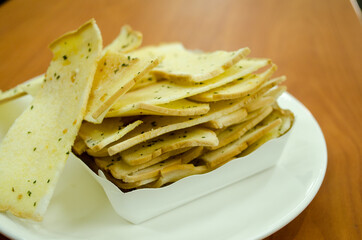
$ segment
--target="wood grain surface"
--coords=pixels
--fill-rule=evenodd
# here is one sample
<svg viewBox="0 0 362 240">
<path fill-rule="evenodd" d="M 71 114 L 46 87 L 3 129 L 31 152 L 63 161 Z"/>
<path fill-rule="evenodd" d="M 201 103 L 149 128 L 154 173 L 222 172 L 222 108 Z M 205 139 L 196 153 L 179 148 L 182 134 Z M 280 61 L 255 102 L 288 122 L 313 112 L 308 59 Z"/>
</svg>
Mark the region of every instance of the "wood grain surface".
<svg viewBox="0 0 362 240">
<path fill-rule="evenodd" d="M 105 46 L 118 34 L 121 25 L 128 24 L 144 34 L 144 45 L 173 41 L 181 41 L 189 48 L 195 49 L 212 50 L 220 49 L 231 50 L 246 46 L 251 48 L 253 57 L 270 57 L 279 67 L 278 72 L 287 75 L 288 79 L 286 83 L 289 92 L 306 105 L 318 121 L 326 138 L 328 153 L 328 167 L 325 179 L 318 194 L 308 207 L 293 221 L 266 239 L 362 239 L 361 159 L 362 139 L 362 33 L 361 24 L 349 0 L 198 0 L 149 0 L 120 1 L 114 0 L 68 0 L 60 1 L 38 0 L 10 0 L 0 6 L 0 89 L 5 90 L 46 71 L 51 55 L 48 44 L 62 34 L 76 28 L 90 18 L 95 18 L 102 32 Z M 0 239 L 6 239 L 3 235 Z"/>
</svg>

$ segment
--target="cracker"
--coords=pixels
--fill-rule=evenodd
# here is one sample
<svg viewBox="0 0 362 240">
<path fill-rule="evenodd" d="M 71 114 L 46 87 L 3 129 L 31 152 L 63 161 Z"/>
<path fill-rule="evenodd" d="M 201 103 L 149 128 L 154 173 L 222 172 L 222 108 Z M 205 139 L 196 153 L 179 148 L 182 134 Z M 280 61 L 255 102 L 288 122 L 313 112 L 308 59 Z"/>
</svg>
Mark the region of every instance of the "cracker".
<svg viewBox="0 0 362 240">
<path fill-rule="evenodd" d="M 210 121 L 204 124 L 204 126 L 216 129 L 220 129 L 223 128 L 242 122 L 246 118 L 248 114 L 246 110 L 247 109 L 242 108 L 227 115 L 223 116 L 220 118 L 213 120 Z"/>
<path fill-rule="evenodd" d="M 180 155 L 179 156 L 180 159 L 183 164 L 186 164 L 190 162 L 198 157 L 203 153 L 204 147 L 200 146 L 199 147 L 195 147 Z"/>
<path fill-rule="evenodd" d="M 157 81 L 157 79 L 153 74 L 149 73 L 148 73 L 143 76 L 143 77 L 138 79 L 135 81 L 135 85 L 129 90 L 132 91 L 133 91 L 156 83 Z"/>
<path fill-rule="evenodd" d="M 254 129 L 249 130 L 248 133 L 243 136 L 237 140 L 225 146 L 213 151 L 208 152 L 200 157 L 206 164 L 210 169 L 212 169 L 217 166 L 223 162 L 228 160 L 237 155 L 247 148 L 247 147 L 255 142 L 263 136 L 272 129 L 277 128 L 281 125 L 282 121 L 281 119 L 277 119 L 272 122 L 264 126 Z"/>
<path fill-rule="evenodd" d="M 79 134 L 76 138 L 72 148 L 73 152 L 77 154 L 77 155 L 81 155 L 82 154 L 86 151 L 87 147 L 87 146 L 84 141 L 84 140 L 79 137 Z"/>
<path fill-rule="evenodd" d="M 103 50 L 107 51 L 110 50 L 116 52 L 123 53 L 127 53 L 136 49 L 142 44 L 142 33 L 135 31 L 128 25 L 124 25 L 121 29 L 120 34 Z"/>
<path fill-rule="evenodd" d="M 230 52 L 222 51 L 218 51 L 207 53 L 191 51 L 185 49 L 165 55 L 164 59 L 161 65 L 152 70 L 152 73 L 159 78 L 171 79 L 181 83 L 192 83 L 201 82 L 210 79 L 219 75 L 246 56 L 250 53 L 250 48 L 243 48 L 236 51 Z"/>
<path fill-rule="evenodd" d="M 179 164 L 181 165 L 176 165 L 170 166 L 165 168 L 160 171 L 161 176 L 160 177 L 157 181 L 152 184 L 148 185 L 148 187 L 157 188 L 164 186 L 165 184 L 175 182 L 185 177 L 193 175 L 206 173 L 209 169 L 205 166 L 198 166 L 196 167 L 192 164 Z"/>
<path fill-rule="evenodd" d="M 152 178 L 157 177 L 159 177 L 160 173 L 161 170 L 167 167 L 169 167 L 175 165 L 179 165 L 181 164 L 181 160 L 177 158 L 173 158 L 166 160 L 143 169 L 125 176 L 125 178 L 121 180 L 125 182 L 129 182 L 129 183 L 141 181 Z"/>
<path fill-rule="evenodd" d="M 126 183 L 123 181 L 115 178 L 110 174 L 106 172 L 104 172 L 104 174 L 108 180 L 115 184 L 118 188 L 125 190 L 129 190 L 144 186 L 144 185 L 149 184 L 156 181 L 158 178 L 156 177 L 135 182 L 130 183 Z"/>
<path fill-rule="evenodd" d="M 221 117 L 239 109 L 248 103 L 254 100 L 257 95 L 253 95 L 241 99 L 224 101 L 220 101 L 210 104 L 210 110 L 207 114 L 193 117 L 177 117 L 149 116 L 142 118 L 143 123 L 137 128 L 122 138 L 116 143 L 108 148 L 108 152 L 111 156 L 123 151 L 140 143 L 161 135 L 173 131 L 190 127 L 210 121 Z"/>
<path fill-rule="evenodd" d="M 0 104 L 9 101 L 13 100 L 26 95 L 27 94 L 31 94 L 29 95 L 35 96 L 37 92 L 38 92 L 42 85 L 44 80 L 44 74 L 39 76 L 31 79 L 21 84 L 20 84 L 13 88 L 3 92 L 0 91 Z"/>
<path fill-rule="evenodd" d="M 53 53 L 53 58 L 47 71 L 44 87 L 35 97 L 31 104 L 16 120 L 7 133 L 0 146 L 0 196 L 0 211 L 9 211 L 18 217 L 29 218 L 38 221 L 42 219 L 51 197 L 60 174 L 70 153 L 72 145 L 75 139 L 85 112 L 86 105 L 102 47 L 102 41 L 100 32 L 94 20 L 91 20 L 77 30 L 66 34 L 51 44 L 50 48 Z M 76 81 L 71 81 L 74 74 Z"/>
<path fill-rule="evenodd" d="M 210 108 L 208 103 L 200 103 L 192 101 L 185 99 L 181 99 L 167 103 L 158 105 L 154 105 L 147 103 L 142 102 L 138 104 L 136 109 L 123 113 L 117 115 L 120 117 L 128 116 L 147 115 L 152 115 L 175 116 L 185 116 L 200 115 L 204 114 L 208 112 Z"/>
<path fill-rule="evenodd" d="M 222 147 L 236 140 L 242 136 L 249 130 L 254 127 L 265 118 L 273 111 L 273 108 L 269 106 L 269 107 L 264 108 L 261 112 L 259 112 L 257 116 L 239 124 L 232 126 L 229 127 L 217 133 L 217 134 L 219 141 L 219 145 L 214 147 L 209 147 L 208 149 L 214 150 Z"/>
<path fill-rule="evenodd" d="M 213 131 L 205 128 L 199 127 L 194 127 L 190 128 L 184 129 L 165 134 L 136 145 L 126 150 L 121 152 L 120 155 L 125 162 L 130 165 L 135 165 L 142 164 L 158 156 L 167 152 L 182 148 L 200 146 L 218 146 L 218 139 Z"/>
<path fill-rule="evenodd" d="M 118 100 L 112 107 L 106 116 L 109 117 L 125 116 L 127 113 L 139 108 L 139 104 L 144 103 L 151 105 L 158 105 L 167 103 L 192 96 L 226 84 L 255 71 L 269 64 L 271 62 L 267 59 L 243 59 L 222 74 L 210 80 L 190 86 L 181 85 L 168 81 L 161 81 L 147 87 L 130 92 L 127 93 Z"/>
<path fill-rule="evenodd" d="M 100 167 L 100 168 L 111 172 L 112 176 L 113 176 L 117 179 L 123 179 L 128 175 L 135 172 L 153 165 L 165 160 L 171 157 L 176 155 L 181 154 L 189 150 L 191 148 L 187 148 L 183 149 L 179 149 L 172 151 L 168 152 L 157 157 L 146 163 L 134 166 L 129 165 L 123 161 L 121 157 L 117 155 L 116 156 L 99 158 L 95 158 L 96 165 Z M 184 158 L 181 158 L 181 162 L 182 160 Z"/>
<path fill-rule="evenodd" d="M 79 131 L 79 135 L 84 141 L 88 148 L 95 152 L 99 151 L 103 148 L 111 143 L 116 141 L 134 129 L 142 123 L 142 120 L 137 120 L 129 124 L 125 124 L 122 119 L 116 118 L 112 118 L 110 119 L 104 119 L 102 124 L 95 124 L 84 122 L 83 123 Z"/>
<path fill-rule="evenodd" d="M 251 74 L 247 76 L 238 78 L 234 81 L 217 88 L 202 93 L 191 97 L 191 99 L 198 101 L 207 102 L 232 99 L 239 98 L 243 97 L 251 93 L 262 86 L 272 75 L 276 71 L 277 67 L 273 64 L 269 69 L 264 72 L 260 74 Z"/>
<path fill-rule="evenodd" d="M 258 109 L 262 108 L 266 106 L 272 105 L 275 101 L 275 99 L 271 96 L 263 96 L 261 97 L 255 101 L 247 105 L 246 108 L 248 112 L 252 112 Z"/>
<path fill-rule="evenodd" d="M 97 71 L 95 75 L 91 93 L 89 99 L 85 120 L 94 123 L 101 123 L 104 117 L 115 102 L 134 86 L 136 80 L 140 78 L 158 64 L 158 59 L 146 58 L 143 59 L 131 58 L 119 53 L 108 51 L 101 59 L 98 65 Z"/>
</svg>

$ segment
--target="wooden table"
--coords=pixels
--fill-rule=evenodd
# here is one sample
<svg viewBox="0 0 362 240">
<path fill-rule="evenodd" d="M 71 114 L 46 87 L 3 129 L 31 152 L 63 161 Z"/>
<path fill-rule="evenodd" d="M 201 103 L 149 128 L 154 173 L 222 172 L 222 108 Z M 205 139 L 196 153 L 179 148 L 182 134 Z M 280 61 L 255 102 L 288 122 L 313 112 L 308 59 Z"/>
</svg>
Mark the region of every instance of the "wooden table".
<svg viewBox="0 0 362 240">
<path fill-rule="evenodd" d="M 232 50 L 248 45 L 252 50 L 252 56 L 271 58 L 279 67 L 279 73 L 288 75 L 288 91 L 306 105 L 314 115 L 321 126 L 327 142 L 328 152 L 328 167 L 325 179 L 318 194 L 308 207 L 293 221 L 266 239 L 361 239 L 362 223 L 361 179 L 362 117 L 362 32 L 359 20 L 349 0 L 223 0 L 180 0 L 174 1 L 160 0 L 154 1 L 140 0 L 132 1 L 92 0 L 88 1 L 72 0 L 57 1 L 41 0 L 11 0 L 0 6 L 0 89 L 5 90 L 46 71 L 52 55 L 46 45 L 63 33 L 76 28 L 90 18 L 95 17 L 103 35 L 104 44 L 108 44 L 118 33 L 120 26 L 127 23 L 144 34 L 144 45 L 170 41 L 181 41 L 189 48 L 197 48 L 205 50 Z"/>
</svg>

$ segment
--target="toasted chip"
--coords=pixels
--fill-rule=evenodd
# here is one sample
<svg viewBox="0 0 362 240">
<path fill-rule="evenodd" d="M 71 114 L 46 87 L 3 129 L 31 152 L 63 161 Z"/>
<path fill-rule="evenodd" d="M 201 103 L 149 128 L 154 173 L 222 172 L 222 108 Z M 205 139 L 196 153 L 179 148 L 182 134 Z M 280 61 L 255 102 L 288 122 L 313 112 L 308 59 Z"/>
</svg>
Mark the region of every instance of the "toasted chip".
<svg viewBox="0 0 362 240">
<path fill-rule="evenodd" d="M 249 130 L 254 127 L 265 118 L 273 111 L 273 108 L 269 106 L 269 107 L 264 108 L 261 112 L 259 112 L 257 116 L 239 124 L 232 126 L 229 127 L 217 133 L 218 138 L 219 142 L 218 146 L 212 147 L 207 148 L 213 150 L 214 150 L 222 147 L 234 141 L 242 136 Z"/>
<path fill-rule="evenodd" d="M 118 179 L 123 179 L 128 175 L 132 173 L 148 167 L 158 163 L 167 159 L 171 157 L 185 152 L 189 150 L 191 148 L 186 148 L 182 149 L 179 149 L 165 153 L 155 158 L 150 161 L 143 164 L 133 166 L 129 165 L 123 161 L 121 157 L 117 155 L 112 157 L 95 158 L 95 163 L 96 161 L 97 166 L 104 170 L 109 170 L 114 177 Z M 180 157 L 181 162 L 183 158 Z"/>
<path fill-rule="evenodd" d="M 271 105 L 275 102 L 275 99 L 273 97 L 269 96 L 263 96 L 261 97 L 255 101 L 247 105 L 246 108 L 248 112 L 251 112 L 264 107 Z"/>
<path fill-rule="evenodd" d="M 134 121 L 134 122 L 129 124 L 125 124 L 122 119 L 116 118 L 111 119 L 104 119 L 102 124 L 94 124 L 86 122 L 83 122 L 79 132 L 79 136 L 83 139 L 88 148 L 95 152 L 99 151 L 106 146 L 111 143 L 116 141 L 122 137 L 126 134 L 134 129 L 143 122 L 139 120 Z"/>
<path fill-rule="evenodd" d="M 117 115 L 124 117 L 125 116 L 148 115 L 152 115 L 175 116 L 187 116 L 200 115 L 204 114 L 208 112 L 210 108 L 208 103 L 199 103 L 185 99 L 182 99 L 163 104 L 158 105 L 154 105 L 147 103 L 139 103 L 137 108 L 133 110 L 123 113 Z"/>
<path fill-rule="evenodd" d="M 121 180 L 125 182 L 137 182 L 156 177 L 159 177 L 160 171 L 165 168 L 171 166 L 175 165 L 179 165 L 181 164 L 181 160 L 176 158 L 173 158 L 169 159 L 153 165 L 144 169 L 138 171 L 125 176 L 125 178 Z"/>
<path fill-rule="evenodd" d="M 171 132 L 172 133 L 165 134 L 134 146 L 120 153 L 120 155 L 125 162 L 130 165 L 135 165 L 142 164 L 164 153 L 175 150 L 181 148 L 200 146 L 218 146 L 218 139 L 213 131 L 205 128 L 199 127 L 193 127 L 189 128 Z"/>
<path fill-rule="evenodd" d="M 143 186 L 147 184 L 149 184 L 157 180 L 158 178 L 159 177 L 150 178 L 152 179 L 147 179 L 140 181 L 130 183 L 126 183 L 123 181 L 115 178 L 110 174 L 106 172 L 104 172 L 104 174 L 108 180 L 115 184 L 118 188 L 125 190 L 135 189 L 135 188 Z"/>
<path fill-rule="evenodd" d="M 116 52 L 122 53 L 126 53 L 134 50 L 139 47 L 142 43 L 142 33 L 132 30 L 131 26 L 125 25 L 121 28 L 120 34 L 114 39 L 112 43 L 107 46 L 104 50 L 106 51 L 110 50 Z"/>
<path fill-rule="evenodd" d="M 216 129 L 219 129 L 227 127 L 238 123 L 243 122 L 247 115 L 248 115 L 246 109 L 242 108 L 220 118 L 213 120 L 210 121 L 204 124 L 204 126 Z"/>
<path fill-rule="evenodd" d="M 157 188 L 164 186 L 165 184 L 175 182 L 179 180 L 188 176 L 205 173 L 209 170 L 206 166 L 198 166 L 196 167 L 192 164 L 181 164 L 179 165 L 173 165 L 165 168 L 160 171 L 161 175 L 161 177 L 154 183 L 150 185 L 148 185 L 148 187 Z"/>
<path fill-rule="evenodd" d="M 36 96 L 31 104 L 16 120 L 1 143 L 0 150 L 0 196 L 0 211 L 11 211 L 16 216 L 38 220 L 42 219 L 51 197 L 60 174 L 68 157 L 82 121 L 98 60 L 101 52 L 102 42 L 100 32 L 94 20 L 91 20 L 77 30 L 69 33 L 52 43 L 50 47 L 53 53 L 53 58 L 47 71 L 44 87 Z M 75 72 L 75 77 L 73 82 L 72 77 Z"/>
<path fill-rule="evenodd" d="M 87 145 L 85 144 L 84 140 L 79 137 L 79 134 L 76 138 L 72 148 L 74 153 L 75 152 L 78 156 L 79 155 L 83 154 L 86 150 L 87 149 Z"/>
<path fill-rule="evenodd" d="M 150 116 L 142 118 L 143 123 L 137 128 L 122 138 L 116 143 L 108 148 L 108 152 L 111 156 L 123 151 L 140 143 L 161 135 L 173 131 L 190 127 L 210 121 L 219 118 L 223 116 L 239 109 L 250 102 L 254 100 L 258 95 L 253 95 L 241 99 L 224 101 L 220 101 L 210 104 L 210 111 L 206 114 L 202 116 L 190 117 L 174 117 Z"/>
<path fill-rule="evenodd" d="M 163 56 L 164 58 L 161 64 L 151 72 L 159 78 L 163 78 L 170 79 L 185 83 L 190 83 L 201 82 L 219 75 L 246 56 L 250 53 L 250 48 L 244 48 L 233 52 L 217 51 L 209 53 L 190 51 L 177 44 L 171 44 L 169 45 L 162 45 L 154 47 L 149 47 L 138 50 L 133 54 L 136 56 L 148 54 L 148 55 Z M 164 50 L 168 48 L 168 52 Z"/>
<path fill-rule="evenodd" d="M 291 127 L 293 123 L 294 119 L 294 115 L 288 110 L 283 110 L 279 108 L 278 109 L 274 109 L 274 110 L 267 118 L 263 120 L 262 124 L 264 125 L 273 121 L 279 118 L 283 121 L 280 127 L 272 129 L 261 138 L 254 143 L 250 146 L 244 151 L 240 154 L 241 157 L 249 154 L 254 151 L 262 145 L 268 141 L 281 136 L 287 132 Z"/>
<path fill-rule="evenodd" d="M 139 108 L 139 103 L 144 103 L 150 105 L 158 105 L 167 103 L 188 97 L 198 94 L 223 85 L 253 72 L 262 67 L 267 65 L 271 62 L 266 59 L 243 59 L 229 69 L 224 73 L 214 78 L 202 83 L 197 83 L 192 86 L 179 85 L 169 81 L 161 81 L 147 87 L 130 92 L 121 97 L 112 107 L 106 116 L 110 117 L 124 116 L 131 115 L 127 112 L 134 112 L 134 110 Z"/>
<path fill-rule="evenodd" d="M 91 93 L 89 99 L 85 120 L 94 123 L 101 123 L 104 117 L 113 104 L 133 86 L 136 80 L 140 78 L 158 64 L 158 59 L 138 59 L 127 57 L 119 53 L 112 52 L 108 51 L 101 60 L 98 65 L 97 71 L 95 75 Z"/>
<path fill-rule="evenodd" d="M 268 80 L 277 69 L 276 65 L 273 64 L 271 68 L 260 74 L 253 74 L 243 77 L 241 77 L 232 82 L 222 86 L 197 95 L 191 97 L 191 99 L 198 101 L 207 102 L 232 99 L 243 97 L 254 92 Z"/>
<path fill-rule="evenodd" d="M 263 95 L 267 98 L 267 97 L 271 97 L 275 99 L 276 99 L 283 93 L 287 90 L 287 87 L 285 86 L 278 86 L 278 87 L 271 89 Z"/>
<path fill-rule="evenodd" d="M 249 130 L 249 132 L 237 140 L 225 146 L 213 151 L 208 152 L 200 157 L 207 165 L 211 169 L 225 161 L 237 155 L 247 148 L 247 147 L 255 142 L 263 136 L 272 129 L 277 128 L 281 125 L 282 121 L 281 119 L 277 119 L 267 125 L 261 127 L 256 129 Z"/>
<path fill-rule="evenodd" d="M 136 80 L 135 83 L 135 85 L 128 91 L 133 91 L 156 83 L 157 82 L 157 78 L 153 75 L 154 74 L 148 73 L 141 78 Z"/>
<path fill-rule="evenodd" d="M 198 157 L 203 153 L 204 147 L 200 146 L 199 147 L 195 147 L 180 155 L 179 156 L 179 157 L 184 165 L 190 162 Z"/>
<path fill-rule="evenodd" d="M 29 94 L 33 96 L 35 96 L 38 91 L 41 87 L 44 79 L 44 74 L 39 76 L 31 79 L 21 84 L 20 84 L 13 88 L 3 92 L 0 89 L 0 104 L 23 96 L 27 94 Z"/>
</svg>

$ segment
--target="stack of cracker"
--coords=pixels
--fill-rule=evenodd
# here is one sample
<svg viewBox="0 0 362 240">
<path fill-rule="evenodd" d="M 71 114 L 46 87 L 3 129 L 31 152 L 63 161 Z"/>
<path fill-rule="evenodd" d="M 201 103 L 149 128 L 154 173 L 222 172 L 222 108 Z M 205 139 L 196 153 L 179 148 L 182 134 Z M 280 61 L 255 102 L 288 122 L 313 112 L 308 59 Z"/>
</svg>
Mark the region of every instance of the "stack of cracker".
<svg viewBox="0 0 362 240">
<path fill-rule="evenodd" d="M 232 52 L 220 51 L 207 53 L 187 50 L 181 43 L 172 43 L 135 49 L 141 44 L 142 35 L 128 27 L 124 27 L 119 37 L 104 50 L 104 54 L 98 65 L 88 105 L 87 113 L 73 148 L 74 152 L 79 155 L 85 153 L 93 158 L 97 168 L 105 172 L 107 177 L 122 190 L 130 190 L 140 188 L 158 188 L 190 175 L 206 173 L 240 156 L 248 154 L 267 141 L 280 136 L 287 132 L 292 125 L 294 117 L 290 111 L 280 109 L 276 102 L 277 98 L 287 89 L 279 84 L 286 80 L 284 76 L 271 78 L 277 67 L 268 59 L 246 58 L 251 50 L 244 48 Z"/>
</svg>

